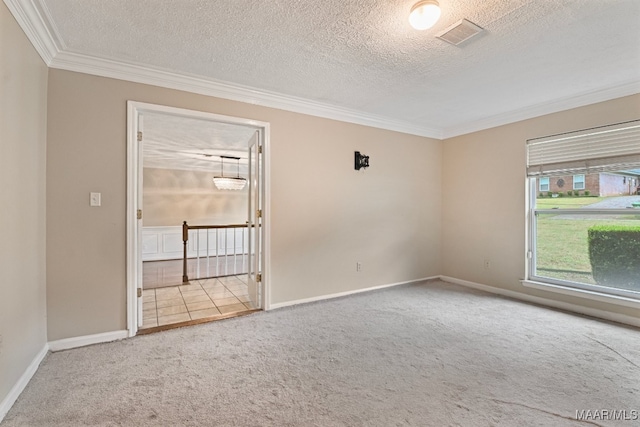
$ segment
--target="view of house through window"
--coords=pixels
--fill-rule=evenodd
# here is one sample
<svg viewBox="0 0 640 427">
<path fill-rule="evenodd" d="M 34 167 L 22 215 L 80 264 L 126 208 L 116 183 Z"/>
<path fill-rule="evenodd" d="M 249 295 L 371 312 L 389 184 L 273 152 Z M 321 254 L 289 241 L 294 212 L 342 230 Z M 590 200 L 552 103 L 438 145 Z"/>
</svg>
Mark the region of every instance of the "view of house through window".
<svg viewBox="0 0 640 427">
<path fill-rule="evenodd" d="M 539 283 L 563 286 L 640 299 L 640 120 L 616 126 L 612 129 L 608 127 L 528 141 L 528 174 L 530 181 L 531 198 L 529 251 L 530 262 L 528 279 Z"/>
</svg>

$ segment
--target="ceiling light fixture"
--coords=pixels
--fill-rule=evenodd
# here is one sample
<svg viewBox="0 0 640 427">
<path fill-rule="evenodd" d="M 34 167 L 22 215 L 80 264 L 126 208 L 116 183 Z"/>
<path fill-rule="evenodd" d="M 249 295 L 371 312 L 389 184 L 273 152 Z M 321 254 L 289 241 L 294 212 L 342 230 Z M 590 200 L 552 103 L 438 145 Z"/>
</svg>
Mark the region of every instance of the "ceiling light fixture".
<svg viewBox="0 0 640 427">
<path fill-rule="evenodd" d="M 441 12 L 438 1 L 434 0 L 422 0 L 415 4 L 411 9 L 409 19 L 411 26 L 417 30 L 425 30 L 431 28 L 438 20 L 440 18 Z"/>
<path fill-rule="evenodd" d="M 239 177 L 239 157 L 224 156 L 220 156 L 221 160 L 221 176 L 214 176 L 213 181 L 217 189 L 222 190 L 241 190 L 245 187 L 247 179 Z M 224 177 L 224 159 L 233 159 L 237 161 L 237 177 Z"/>
</svg>

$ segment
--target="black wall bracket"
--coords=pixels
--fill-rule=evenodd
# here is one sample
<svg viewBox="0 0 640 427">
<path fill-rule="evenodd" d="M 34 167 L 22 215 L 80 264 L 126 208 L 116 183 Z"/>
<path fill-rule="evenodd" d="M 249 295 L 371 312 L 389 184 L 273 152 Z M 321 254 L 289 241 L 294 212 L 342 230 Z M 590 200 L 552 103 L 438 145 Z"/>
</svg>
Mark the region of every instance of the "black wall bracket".
<svg viewBox="0 0 640 427">
<path fill-rule="evenodd" d="M 369 156 L 364 155 L 359 152 L 360 151 L 355 151 L 355 170 L 360 170 L 360 169 L 369 167 Z"/>
</svg>

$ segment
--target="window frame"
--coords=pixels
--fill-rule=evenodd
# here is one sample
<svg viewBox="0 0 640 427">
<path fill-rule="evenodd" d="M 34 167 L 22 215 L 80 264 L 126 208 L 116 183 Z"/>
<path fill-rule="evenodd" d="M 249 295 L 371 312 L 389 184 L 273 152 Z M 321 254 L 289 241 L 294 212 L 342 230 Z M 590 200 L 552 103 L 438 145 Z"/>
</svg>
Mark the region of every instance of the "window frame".
<svg viewBox="0 0 640 427">
<path fill-rule="evenodd" d="M 585 190 L 586 188 L 586 175 L 584 174 L 576 174 L 574 175 L 573 176 L 573 190 Z M 576 187 L 576 182 L 579 182 L 583 185 L 582 186 L 581 188 Z M 577 177 L 582 177 L 582 179 L 581 181 L 577 181 L 576 178 Z"/>
<path fill-rule="evenodd" d="M 612 302 L 611 298 L 624 305 L 640 308 L 640 294 L 632 291 L 553 278 L 536 275 L 537 257 L 536 251 L 537 243 L 537 215 L 542 214 L 558 214 L 558 209 L 536 209 L 538 181 L 540 177 L 529 177 L 527 188 L 528 197 L 527 228 L 528 232 L 527 247 L 527 263 L 525 278 L 522 282 L 524 286 L 539 288 L 552 291 L 560 289 L 559 293 L 567 293 L 571 294 L 578 293 L 582 296 L 590 294 L 597 298 L 589 298 Z M 561 209 L 564 214 L 589 215 L 609 215 L 613 214 L 632 215 L 638 215 L 637 211 L 626 209 L 591 209 L 587 210 L 571 209 Z"/>
</svg>

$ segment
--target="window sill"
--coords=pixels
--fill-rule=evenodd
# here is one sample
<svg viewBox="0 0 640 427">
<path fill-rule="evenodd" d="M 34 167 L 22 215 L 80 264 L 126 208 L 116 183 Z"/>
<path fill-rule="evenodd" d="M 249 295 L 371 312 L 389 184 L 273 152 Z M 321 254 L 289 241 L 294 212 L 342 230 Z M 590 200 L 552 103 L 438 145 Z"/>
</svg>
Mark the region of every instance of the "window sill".
<svg viewBox="0 0 640 427">
<path fill-rule="evenodd" d="M 523 286 L 536 289 L 563 294 L 576 297 L 612 304 L 640 309 L 640 300 L 628 297 L 608 294 L 587 290 L 554 284 L 537 281 L 527 280 L 521 280 Z"/>
</svg>

